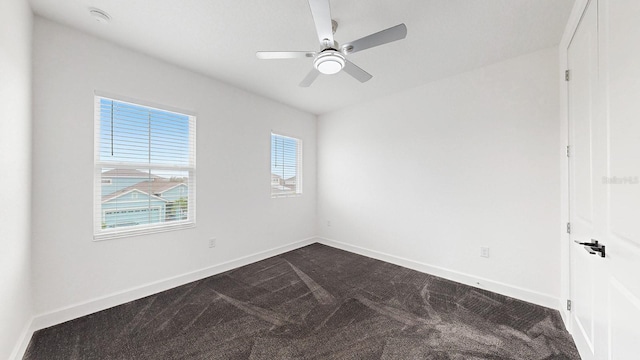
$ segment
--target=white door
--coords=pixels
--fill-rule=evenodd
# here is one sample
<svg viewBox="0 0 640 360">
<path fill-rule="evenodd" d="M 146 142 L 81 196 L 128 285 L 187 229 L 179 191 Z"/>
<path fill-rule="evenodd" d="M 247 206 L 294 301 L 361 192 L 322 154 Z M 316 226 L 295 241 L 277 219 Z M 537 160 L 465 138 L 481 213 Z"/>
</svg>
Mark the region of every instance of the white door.
<svg viewBox="0 0 640 360">
<path fill-rule="evenodd" d="M 586 248 L 576 243 L 572 247 L 572 317 L 574 337 L 583 359 L 640 360 L 640 21 L 640 0 L 592 0 L 587 7 L 568 50 L 571 78 L 569 84 L 570 140 L 572 151 L 570 159 L 571 195 L 570 208 L 572 229 L 571 240 L 583 243 L 596 241 L 605 246 L 605 256 L 601 257 L 600 249 L 594 246 Z"/>
<path fill-rule="evenodd" d="M 640 359 L 640 0 L 606 0 L 600 5 L 603 50 L 604 116 L 606 135 L 606 168 L 602 170 L 607 178 L 605 205 L 606 225 L 603 237 L 607 244 L 606 281 L 602 288 L 607 300 L 606 321 L 601 325 L 605 328 L 609 346 L 602 359 Z"/>
<path fill-rule="evenodd" d="M 570 72 L 570 80 L 568 85 L 570 140 L 570 195 L 571 239 L 589 243 L 598 229 L 597 198 L 597 180 L 595 158 L 595 128 L 597 124 L 598 98 L 598 47 L 597 6 L 593 0 L 585 11 L 568 48 L 568 61 Z M 573 334 L 577 346 L 584 360 L 595 359 L 595 335 L 598 308 L 596 302 L 597 290 L 597 281 L 594 281 L 601 271 L 604 259 L 591 255 L 580 246 L 574 245 L 571 250 L 571 285 Z"/>
</svg>

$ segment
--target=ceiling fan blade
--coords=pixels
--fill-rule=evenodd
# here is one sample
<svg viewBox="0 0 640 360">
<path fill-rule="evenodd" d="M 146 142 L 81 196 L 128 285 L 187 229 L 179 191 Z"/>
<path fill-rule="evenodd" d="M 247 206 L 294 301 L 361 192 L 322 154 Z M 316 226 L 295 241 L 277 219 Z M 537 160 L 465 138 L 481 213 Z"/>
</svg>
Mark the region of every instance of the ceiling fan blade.
<svg viewBox="0 0 640 360">
<path fill-rule="evenodd" d="M 258 51 L 255 56 L 259 59 L 286 59 L 314 57 L 316 53 L 307 51 Z"/>
<path fill-rule="evenodd" d="M 308 0 L 316 28 L 317 34 L 320 42 L 323 46 L 327 45 L 325 43 L 327 39 L 330 44 L 328 45 L 333 46 L 334 42 L 332 27 L 330 8 L 330 4 L 329 0 Z"/>
<path fill-rule="evenodd" d="M 317 69 L 313 68 L 302 81 L 299 85 L 301 87 L 308 87 L 313 83 L 320 73 Z"/>
<path fill-rule="evenodd" d="M 350 42 L 342 45 L 341 47 L 345 53 L 353 53 L 384 44 L 406 38 L 407 32 L 406 24 L 400 24 L 395 26 Z"/>
<path fill-rule="evenodd" d="M 345 63 L 343 70 L 350 75 L 356 79 L 363 83 L 371 79 L 372 77 L 373 76 L 348 60 L 346 60 Z"/>
</svg>

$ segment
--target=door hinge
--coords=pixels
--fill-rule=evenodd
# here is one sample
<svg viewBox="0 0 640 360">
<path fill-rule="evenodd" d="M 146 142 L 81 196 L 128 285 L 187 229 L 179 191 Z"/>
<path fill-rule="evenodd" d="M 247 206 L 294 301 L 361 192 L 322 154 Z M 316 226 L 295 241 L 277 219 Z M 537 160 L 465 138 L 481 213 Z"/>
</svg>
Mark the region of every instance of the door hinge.
<svg viewBox="0 0 640 360">
<path fill-rule="evenodd" d="M 567 299 L 566 303 L 566 307 L 568 311 L 571 311 L 572 304 L 571 300 Z"/>
<path fill-rule="evenodd" d="M 569 81 L 570 79 L 570 70 L 565 70 L 565 81 Z"/>
<path fill-rule="evenodd" d="M 566 226 L 566 232 L 569 234 L 571 234 L 571 225 L 569 221 Z"/>
<path fill-rule="evenodd" d="M 570 147 L 568 144 L 566 147 L 566 156 L 569 157 L 570 157 Z"/>
</svg>

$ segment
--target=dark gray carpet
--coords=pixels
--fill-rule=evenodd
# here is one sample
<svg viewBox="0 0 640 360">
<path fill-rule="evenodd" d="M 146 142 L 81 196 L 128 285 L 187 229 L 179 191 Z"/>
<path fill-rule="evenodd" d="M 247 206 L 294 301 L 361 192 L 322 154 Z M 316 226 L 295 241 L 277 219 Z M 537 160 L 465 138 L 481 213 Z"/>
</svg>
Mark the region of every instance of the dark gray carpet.
<svg viewBox="0 0 640 360">
<path fill-rule="evenodd" d="M 297 250 L 36 332 L 31 341 L 24 359 L 284 359 L 580 359 L 575 346 L 556 311 L 319 244 L 314 244 Z"/>
</svg>

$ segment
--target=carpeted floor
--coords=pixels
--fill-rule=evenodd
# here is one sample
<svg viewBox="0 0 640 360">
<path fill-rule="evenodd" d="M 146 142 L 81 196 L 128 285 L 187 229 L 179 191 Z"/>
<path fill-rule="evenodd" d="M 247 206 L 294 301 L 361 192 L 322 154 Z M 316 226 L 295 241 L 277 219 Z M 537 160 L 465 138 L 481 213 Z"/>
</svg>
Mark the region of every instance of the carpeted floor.
<svg viewBox="0 0 640 360">
<path fill-rule="evenodd" d="M 87 359 L 466 359 L 580 359 L 575 346 L 556 311 L 319 244 L 309 246 L 100 312 L 35 332 L 24 358 L 28 360 Z"/>
</svg>

